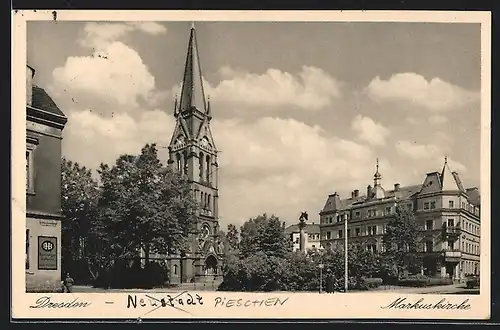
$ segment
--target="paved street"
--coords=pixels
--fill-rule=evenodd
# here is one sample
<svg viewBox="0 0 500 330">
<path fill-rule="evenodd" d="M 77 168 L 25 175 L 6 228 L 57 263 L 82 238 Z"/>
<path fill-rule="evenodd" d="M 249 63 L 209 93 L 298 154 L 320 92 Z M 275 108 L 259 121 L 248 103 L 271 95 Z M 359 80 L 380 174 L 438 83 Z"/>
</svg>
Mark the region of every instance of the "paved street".
<svg viewBox="0 0 500 330">
<path fill-rule="evenodd" d="M 396 293 L 394 292 L 413 294 L 479 294 L 479 289 L 467 289 L 464 284 L 457 284 L 455 285 L 439 286 L 419 288 L 408 287 L 384 286 L 378 288 L 374 290 L 366 291 L 351 291 L 348 293 Z M 163 292 L 161 293 L 177 292 L 185 290 L 194 291 L 216 291 L 216 287 L 211 285 L 211 283 L 206 283 L 204 286 L 203 283 L 198 283 L 197 285 L 187 284 L 178 287 L 166 288 L 144 289 L 112 289 L 94 288 L 90 286 L 82 286 L 78 285 L 74 286 L 74 292 L 100 293 L 113 292 L 113 293 L 120 292 Z M 292 292 L 295 293 L 302 293 L 300 292 Z"/>
</svg>

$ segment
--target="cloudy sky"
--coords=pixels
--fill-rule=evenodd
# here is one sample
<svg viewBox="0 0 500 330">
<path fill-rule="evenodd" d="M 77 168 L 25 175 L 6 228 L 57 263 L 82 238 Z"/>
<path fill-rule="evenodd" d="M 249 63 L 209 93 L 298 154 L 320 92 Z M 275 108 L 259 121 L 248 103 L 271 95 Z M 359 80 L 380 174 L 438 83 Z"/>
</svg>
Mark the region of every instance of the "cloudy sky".
<svg viewBox="0 0 500 330">
<path fill-rule="evenodd" d="M 466 187 L 479 185 L 480 109 L 480 27 L 472 24 L 388 23 L 283 23 L 199 22 L 196 27 L 206 93 L 211 95 L 213 113 L 212 130 L 219 150 L 220 178 L 220 214 L 222 227 L 229 223 L 241 224 L 250 217 L 263 212 L 274 213 L 289 223 L 296 222 L 301 211 L 309 211 L 311 221 L 317 221 L 327 195 L 336 191 L 347 198 L 355 188 L 363 193 L 372 181 L 376 159 L 380 159 L 383 186 L 390 189 L 396 181 L 402 185 L 422 183 L 426 172 L 440 170 L 447 154 L 452 169 L 458 171 Z M 28 62 L 36 69 L 35 83 L 47 90 L 69 119 L 63 134 L 63 155 L 94 169 L 102 162 L 111 164 L 122 153 L 138 153 L 145 143 L 155 142 L 163 148 L 168 145 L 174 125 L 172 99 L 179 89 L 191 22 L 104 23 L 98 22 L 45 22 L 28 22 Z M 167 162 L 166 149 L 161 149 L 162 161 Z"/>
</svg>

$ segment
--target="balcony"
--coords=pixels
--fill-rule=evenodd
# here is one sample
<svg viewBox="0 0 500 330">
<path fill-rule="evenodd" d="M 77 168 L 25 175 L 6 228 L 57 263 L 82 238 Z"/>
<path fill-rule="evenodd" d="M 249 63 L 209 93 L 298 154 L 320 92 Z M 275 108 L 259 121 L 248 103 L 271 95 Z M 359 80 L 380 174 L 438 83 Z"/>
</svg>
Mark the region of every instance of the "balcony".
<svg viewBox="0 0 500 330">
<path fill-rule="evenodd" d="M 442 252 L 446 263 L 447 262 L 459 262 L 461 258 L 462 254 L 463 253 L 459 250 L 445 250 L 443 251 Z"/>
<path fill-rule="evenodd" d="M 457 238 L 460 236 L 461 230 L 460 226 L 451 226 L 443 225 L 442 234 L 443 232 L 443 237 L 448 238 Z"/>
</svg>

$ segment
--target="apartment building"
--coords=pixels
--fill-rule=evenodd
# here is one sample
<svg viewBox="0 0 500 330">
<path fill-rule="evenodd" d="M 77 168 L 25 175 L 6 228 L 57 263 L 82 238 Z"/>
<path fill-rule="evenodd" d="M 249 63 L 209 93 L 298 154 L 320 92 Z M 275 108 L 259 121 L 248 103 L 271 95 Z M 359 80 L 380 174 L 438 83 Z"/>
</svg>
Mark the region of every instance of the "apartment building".
<svg viewBox="0 0 500 330">
<path fill-rule="evenodd" d="M 358 190 L 354 190 L 349 198 L 342 198 L 336 193 L 329 195 L 323 209 L 320 213 L 320 230 L 321 244 L 324 248 L 331 249 L 344 245 L 345 221 L 348 225 L 347 233 L 349 244 L 354 244 L 375 252 L 383 250 L 382 238 L 388 222 L 394 215 L 397 207 L 403 206 L 414 212 L 415 218 L 422 231 L 423 240 L 420 245 L 420 252 L 423 262 L 422 273 L 431 276 L 449 277 L 455 280 L 462 280 L 468 275 L 479 273 L 480 249 L 480 195 L 478 187 L 464 188 L 458 173 L 451 170 L 446 159 L 441 171 L 427 173 L 422 184 L 403 186 L 397 183 L 388 191 L 381 184 L 382 177 L 377 163 L 373 187 L 369 184 L 364 195 L 360 195 Z"/>
</svg>

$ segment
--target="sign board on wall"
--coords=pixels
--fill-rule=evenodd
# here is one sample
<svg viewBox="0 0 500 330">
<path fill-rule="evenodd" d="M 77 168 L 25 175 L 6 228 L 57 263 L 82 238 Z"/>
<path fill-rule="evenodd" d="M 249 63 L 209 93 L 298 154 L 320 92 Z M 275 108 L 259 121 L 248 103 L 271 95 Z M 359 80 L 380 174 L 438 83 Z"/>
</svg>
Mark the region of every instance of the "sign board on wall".
<svg viewBox="0 0 500 330">
<path fill-rule="evenodd" d="M 57 249 L 57 237 L 38 236 L 38 270 L 58 270 Z"/>
</svg>

